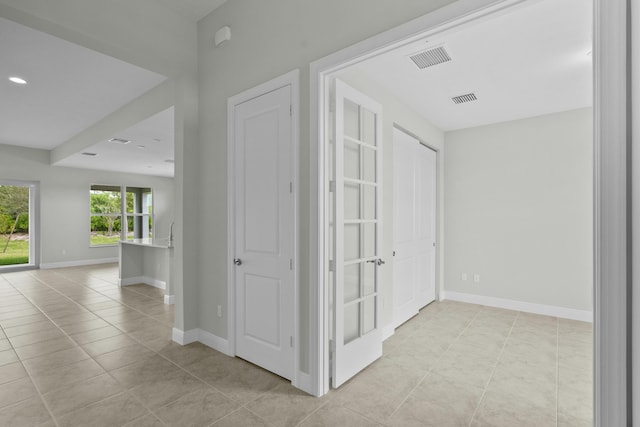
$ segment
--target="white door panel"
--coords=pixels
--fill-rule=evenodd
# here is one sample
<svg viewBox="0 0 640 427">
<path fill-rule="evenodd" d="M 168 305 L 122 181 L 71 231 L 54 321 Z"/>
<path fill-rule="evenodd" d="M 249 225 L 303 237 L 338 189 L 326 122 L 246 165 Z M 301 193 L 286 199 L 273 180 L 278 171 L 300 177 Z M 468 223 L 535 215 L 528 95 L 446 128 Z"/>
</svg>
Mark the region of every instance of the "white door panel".
<svg viewBox="0 0 640 427">
<path fill-rule="evenodd" d="M 292 344 L 294 314 L 294 275 L 291 264 L 293 257 L 293 198 L 290 190 L 292 163 L 291 153 L 292 143 L 290 107 L 291 103 L 291 88 L 286 86 L 235 106 L 235 139 L 235 255 L 238 261 L 235 271 L 235 328 L 236 355 L 286 378 L 292 379 L 294 354 Z"/>
<path fill-rule="evenodd" d="M 435 152 L 422 145 L 417 139 L 399 130 L 394 128 L 394 253 L 393 295 L 393 326 L 397 327 L 418 313 L 419 309 L 435 299 L 435 175 Z"/>
<path fill-rule="evenodd" d="M 333 208 L 332 231 L 334 278 L 332 297 L 333 313 L 332 360 L 332 387 L 338 387 L 382 355 L 382 335 L 379 321 L 380 305 L 378 270 L 383 263 L 379 256 L 381 249 L 381 189 L 382 185 L 381 162 L 381 105 L 339 81 L 335 81 L 335 127 L 332 168 L 335 185 Z"/>
</svg>

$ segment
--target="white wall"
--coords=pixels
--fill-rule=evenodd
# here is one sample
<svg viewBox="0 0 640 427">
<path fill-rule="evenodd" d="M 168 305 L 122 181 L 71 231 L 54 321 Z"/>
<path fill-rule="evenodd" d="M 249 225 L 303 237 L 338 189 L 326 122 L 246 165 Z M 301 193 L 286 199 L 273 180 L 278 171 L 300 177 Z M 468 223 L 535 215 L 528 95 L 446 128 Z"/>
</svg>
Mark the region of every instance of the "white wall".
<svg viewBox="0 0 640 427">
<path fill-rule="evenodd" d="M 384 328 L 392 323 L 393 309 L 393 234 L 394 215 L 393 202 L 394 198 L 393 171 L 393 127 L 397 126 L 412 134 L 438 152 L 437 156 L 438 206 L 436 238 L 438 242 L 442 242 L 444 235 L 444 132 L 422 117 L 393 94 L 362 72 L 356 69 L 339 72 L 337 77 L 354 88 L 366 94 L 381 104 L 383 109 L 383 136 L 382 140 L 383 160 L 383 213 L 382 258 L 388 262 L 381 268 L 382 276 L 380 285 L 382 296 L 382 324 Z M 443 264 L 436 265 L 436 290 L 444 280 Z M 443 260 L 443 251 L 444 245 L 438 245 L 437 262 Z"/>
<path fill-rule="evenodd" d="M 22 180 L 40 182 L 40 203 L 41 221 L 40 232 L 41 256 L 40 265 L 53 267 L 68 263 L 78 263 L 108 259 L 118 259 L 118 246 L 91 248 L 89 244 L 90 217 L 89 212 L 89 190 L 91 184 L 127 185 L 152 188 L 154 200 L 154 232 L 158 235 L 168 234 L 173 215 L 173 179 L 130 174 L 121 174 L 99 171 L 49 166 L 49 152 L 44 150 L 30 149 L 0 144 L 0 179 Z"/>
<path fill-rule="evenodd" d="M 198 172 L 202 186 L 199 192 L 200 214 L 198 222 L 193 225 L 199 231 L 198 300 L 199 327 L 220 337 L 227 338 L 227 214 L 226 195 L 227 191 L 226 108 L 227 98 L 297 68 L 301 69 L 301 93 L 300 202 L 300 294 L 302 370 L 308 369 L 309 266 L 309 186 L 309 64 L 313 61 L 452 2 L 452 0 L 407 0 L 402 2 L 402 7 L 391 7 L 389 2 L 384 0 L 325 0 L 321 1 L 297 0 L 264 1 L 260 0 L 234 0 L 228 2 L 198 23 L 199 57 L 200 135 Z M 214 32 L 226 25 L 231 26 L 231 40 L 217 48 L 213 45 Z M 217 318 L 214 307 L 219 303 L 223 306 L 223 318 Z"/>
<path fill-rule="evenodd" d="M 445 288 L 447 293 L 455 292 L 592 312 L 593 276 L 593 180 L 592 109 L 587 108 L 526 119 L 445 133 L 446 158 L 445 163 Z M 474 283 L 473 274 L 480 274 L 480 283 Z M 460 279 L 463 272 L 469 275 L 467 282 Z"/>
</svg>

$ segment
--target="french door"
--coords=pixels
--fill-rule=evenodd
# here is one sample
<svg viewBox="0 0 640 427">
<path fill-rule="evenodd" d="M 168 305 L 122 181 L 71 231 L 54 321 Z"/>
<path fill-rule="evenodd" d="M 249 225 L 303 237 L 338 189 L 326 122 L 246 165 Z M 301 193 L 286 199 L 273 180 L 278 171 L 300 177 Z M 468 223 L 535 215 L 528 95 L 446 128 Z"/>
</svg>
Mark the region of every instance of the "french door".
<svg viewBox="0 0 640 427">
<path fill-rule="evenodd" d="M 381 147 L 382 109 L 380 104 L 337 79 L 335 85 L 333 164 L 333 228 L 333 292 L 332 387 L 338 387 L 382 355 L 382 337 L 380 319 L 379 270 L 385 262 L 380 258 L 381 248 L 381 215 L 382 153 Z"/>
</svg>

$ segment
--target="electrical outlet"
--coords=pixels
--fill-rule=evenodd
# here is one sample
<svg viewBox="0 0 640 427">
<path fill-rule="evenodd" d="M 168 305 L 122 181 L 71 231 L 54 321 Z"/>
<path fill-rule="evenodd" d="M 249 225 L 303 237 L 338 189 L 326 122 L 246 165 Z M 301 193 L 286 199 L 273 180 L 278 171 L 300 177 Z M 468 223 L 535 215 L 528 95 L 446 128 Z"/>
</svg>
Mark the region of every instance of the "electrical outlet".
<svg viewBox="0 0 640 427">
<path fill-rule="evenodd" d="M 479 283 L 480 281 L 480 275 L 478 274 L 474 274 L 473 279 L 475 283 Z"/>
<path fill-rule="evenodd" d="M 218 317 L 222 317 L 222 309 L 221 305 L 217 305 L 217 315 Z"/>
<path fill-rule="evenodd" d="M 461 273 L 461 281 L 467 281 L 468 279 L 467 273 Z"/>
</svg>

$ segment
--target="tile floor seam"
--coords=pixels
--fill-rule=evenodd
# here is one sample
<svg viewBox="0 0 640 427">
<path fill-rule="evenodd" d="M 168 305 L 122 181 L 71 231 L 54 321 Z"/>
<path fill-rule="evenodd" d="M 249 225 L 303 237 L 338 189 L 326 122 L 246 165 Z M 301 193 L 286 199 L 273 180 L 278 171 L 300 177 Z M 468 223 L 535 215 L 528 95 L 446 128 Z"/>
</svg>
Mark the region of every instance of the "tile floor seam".
<svg viewBox="0 0 640 427">
<path fill-rule="evenodd" d="M 27 376 L 31 382 L 35 390 L 40 401 L 47 411 L 51 419 L 54 423 L 56 427 L 59 427 L 57 420 L 56 420 L 50 407 L 47 403 L 43 396 L 39 387 L 35 382 L 32 375 L 24 364 L 24 361 L 18 357 L 18 361 L 21 365 Z M 0 329 L 4 334 L 4 329 L 0 324 Z"/>
<path fill-rule="evenodd" d="M 251 401 L 241 405 L 238 409 L 238 410 L 242 408 L 244 409 L 261 420 L 266 424 L 269 426 L 273 426 L 273 423 L 270 422 L 262 416 L 258 414 L 246 406 L 258 399 L 255 399 Z M 220 420 L 218 420 L 211 424 L 212 425 L 219 421 Z M 297 427 L 300 424 L 296 424 Z"/>
<path fill-rule="evenodd" d="M 90 313 L 96 316 L 96 318 L 100 319 L 109 325 L 116 328 L 133 340 L 150 350 L 154 351 L 143 342 L 130 335 L 129 332 L 120 329 L 117 325 L 106 320 L 81 304 L 74 300 L 57 289 L 50 286 L 47 283 L 36 277 L 36 279 L 45 286 L 51 289 L 59 294 L 63 297 Z M 19 292 L 37 309 L 51 322 L 68 338 L 72 340 L 76 345 L 82 348 L 82 344 L 79 343 L 57 323 L 51 318 L 36 304 L 26 295 L 9 282 L 11 286 Z M 164 325 L 164 323 L 136 309 L 99 292 L 89 288 L 93 291 L 97 292 L 106 297 L 141 314 L 146 317 L 158 322 L 160 324 Z M 89 287 L 76 282 L 80 287 Z M 31 273 L 30 276 L 34 277 Z"/>
<path fill-rule="evenodd" d="M 27 375 L 33 386 L 36 391 L 38 397 L 45 408 L 51 419 L 54 423 L 56 427 L 59 427 L 57 420 L 56 420 L 50 407 L 47 403 L 43 396 L 40 389 L 33 379 L 33 377 L 25 365 L 22 358 L 18 357 L 18 361 Z M 8 280 L 5 279 L 10 286 L 11 286 L 33 304 L 29 298 L 25 295 Z M 4 331 L 5 328 L 0 324 L 0 330 L 2 330 L 2 333 L 6 335 Z M 13 351 L 15 352 L 15 348 L 14 348 L 12 343 L 9 341 Z M 52 320 L 45 315 L 50 322 Z"/>
<path fill-rule="evenodd" d="M 478 310 L 475 314 L 473 318 L 469 320 L 465 327 L 451 342 L 447 347 L 441 354 L 436 361 L 428 370 L 411 390 L 389 416 L 387 419 L 387 421 L 392 418 L 394 414 L 398 411 L 411 395 L 429 375 L 433 372 L 434 368 L 438 363 L 446 354 L 449 350 L 460 338 L 469 327 L 479 314 L 480 310 Z"/>
<path fill-rule="evenodd" d="M 82 346 L 78 343 L 68 334 L 52 319 L 48 315 L 42 311 L 40 307 L 33 303 L 32 300 L 19 289 L 14 286 L 11 282 L 8 283 L 12 286 L 26 298 L 30 301 L 31 304 L 35 307 L 51 322 L 68 338 L 84 351 L 86 352 Z M 54 415 L 39 389 L 35 383 L 33 377 L 29 371 L 24 364 L 22 359 L 18 358 L 23 366 L 28 375 L 31 382 L 38 392 L 40 399 L 49 413 L 57 427 L 58 425 L 57 419 Z M 96 360 L 94 356 L 87 353 L 90 359 L 91 359 L 101 367 L 105 372 L 95 376 L 78 381 L 73 382 L 65 385 L 65 387 L 73 384 L 77 384 L 92 378 L 102 375 L 107 374 L 119 385 L 122 385 L 117 379 Z M 88 407 L 92 405 L 97 404 L 106 400 L 107 400 L 115 395 L 111 395 L 104 398 L 95 402 L 90 403 L 81 407 L 76 408 L 72 411 L 67 412 L 59 415 L 59 416 L 63 416 L 80 410 Z M 75 304 L 82 306 L 82 305 L 73 300 L 56 289 L 50 286 L 41 280 L 37 279 L 39 281 L 44 285 L 55 291 Z M 160 419 L 156 414 L 152 412 L 150 408 L 140 402 L 138 402 L 157 418 Z M 134 338 L 129 336 L 124 330 L 122 333 L 130 337 L 129 338 L 133 339 L 137 342 Z M 118 328 L 116 326 L 103 319 L 101 319 L 112 326 Z M 92 313 L 94 312 L 90 310 L 83 307 L 81 307 Z M 0 326 L 4 334 L 4 329 L 0 324 Z M 130 391 L 125 389 L 124 391 L 128 393 Z M 77 284 L 80 286 L 84 286 L 83 284 Z M 154 353 L 159 354 L 155 350 Z M 140 401 L 139 400 L 136 396 L 136 400 Z M 152 351 L 149 347 L 146 347 Z M 199 377 L 198 379 L 202 381 Z M 175 365 L 179 367 L 178 365 L 174 364 Z M 172 361 L 169 362 L 173 363 Z"/>
<path fill-rule="evenodd" d="M 273 425 L 264 418 L 248 408 L 254 402 L 267 394 L 272 388 L 265 390 L 254 386 L 250 384 L 243 385 L 244 389 L 259 393 L 255 398 L 248 402 L 243 403 L 243 400 L 236 400 L 216 387 L 217 380 L 212 383 L 203 380 L 200 376 L 190 372 L 187 365 L 179 364 L 169 358 L 174 353 L 163 353 L 165 349 L 173 348 L 168 346 L 163 342 L 166 339 L 171 342 L 171 338 L 164 337 L 165 331 L 164 326 L 170 326 L 167 321 L 171 319 L 168 311 L 164 317 L 160 314 L 156 317 L 139 310 L 133 306 L 130 306 L 110 296 L 116 294 L 107 290 L 107 285 L 117 288 L 115 284 L 113 274 L 99 274 L 91 275 L 83 269 L 79 269 L 77 275 L 75 271 L 70 271 L 66 274 L 42 275 L 38 277 L 34 277 L 38 272 L 30 272 L 24 275 L 16 276 L 16 279 L 10 282 L 0 274 L 1 279 L 0 283 L 3 287 L 4 292 L 4 284 L 6 283 L 6 291 L 1 294 L 11 291 L 8 297 L 20 298 L 33 307 L 35 312 L 40 313 L 32 316 L 36 319 L 28 319 L 31 323 L 38 322 L 38 318 L 49 323 L 54 327 L 62 331 L 64 337 L 68 338 L 76 347 L 72 348 L 84 349 L 84 344 L 78 345 L 79 343 L 50 317 L 40 308 L 43 307 L 47 309 L 55 315 L 54 311 L 58 309 L 56 301 L 57 296 L 61 296 L 65 301 L 60 303 L 64 308 L 64 303 L 67 299 L 75 304 L 80 306 L 87 312 L 95 315 L 97 319 L 101 320 L 105 326 L 115 327 L 122 336 L 127 338 L 140 347 L 138 347 L 140 354 L 145 354 L 148 356 L 154 356 L 158 355 L 164 360 L 183 371 L 187 375 L 198 380 L 197 382 L 192 380 L 189 382 L 205 384 L 209 390 L 218 392 L 222 396 L 239 405 L 238 407 L 222 417 L 212 422 L 210 425 L 214 425 L 229 416 L 235 414 L 233 420 L 238 420 L 244 417 L 248 420 L 254 419 L 259 420 L 268 425 Z M 427 316 L 420 320 L 427 320 L 434 319 L 438 322 L 429 325 L 434 326 L 448 324 L 452 326 L 446 329 L 449 333 L 454 332 L 458 328 L 463 328 L 454 336 L 448 336 L 439 342 L 438 349 L 443 348 L 437 353 L 437 358 L 435 353 L 429 357 L 425 369 L 422 374 L 419 372 L 414 376 L 412 381 L 408 383 L 411 388 L 411 382 L 416 381 L 416 385 L 407 392 L 402 391 L 396 394 L 405 398 L 392 410 L 394 411 L 382 421 L 369 418 L 373 413 L 361 408 L 356 410 L 344 405 L 341 410 L 347 418 L 356 416 L 376 424 L 391 424 L 390 418 L 396 416 L 396 423 L 399 419 L 396 415 L 400 408 L 407 404 L 407 400 L 412 396 L 417 395 L 416 390 L 421 384 L 425 384 L 426 379 L 437 371 L 438 363 L 451 352 L 454 345 L 465 342 L 463 335 L 471 329 L 475 331 L 473 325 L 479 321 L 482 317 L 484 307 L 477 306 L 481 308 L 473 311 L 465 307 L 459 308 L 455 306 L 443 304 L 440 308 L 436 307 L 434 312 L 427 312 Z M 470 425 L 473 425 L 474 422 L 478 423 L 478 417 L 482 414 L 482 419 L 485 420 L 485 412 L 482 412 L 483 405 L 487 405 L 489 393 L 493 393 L 495 386 L 491 384 L 497 384 L 501 363 L 510 360 L 511 354 L 509 346 L 515 343 L 515 340 L 519 337 L 518 332 L 521 330 L 517 328 L 522 325 L 525 331 L 533 327 L 535 331 L 540 325 L 539 319 L 526 317 L 524 313 L 518 312 L 513 321 L 512 321 L 501 348 L 488 378 L 474 408 L 470 404 L 467 413 L 471 413 L 473 408 L 473 412 L 471 416 Z M 146 413 L 132 420 L 128 420 L 127 423 L 132 423 L 136 420 L 148 417 L 145 421 L 158 420 L 159 425 L 168 425 L 158 415 L 160 408 L 164 408 L 169 405 L 174 404 L 175 400 L 171 402 L 163 403 L 160 407 L 153 410 L 147 407 L 130 389 L 123 386 L 116 380 L 107 368 L 97 361 L 98 354 L 94 356 L 90 355 L 84 355 L 95 363 L 108 374 L 110 379 L 116 381 L 122 390 L 112 395 L 95 402 L 87 404 L 70 412 L 81 411 L 85 408 L 94 405 L 100 406 L 101 402 L 110 399 L 121 394 L 131 397 L 131 402 L 136 402 L 135 406 L 140 405 L 140 411 L 143 407 Z M 132 331 L 127 331 L 118 327 L 114 322 L 118 320 L 117 316 L 111 317 L 111 320 L 105 320 L 99 314 L 95 314 L 94 310 L 98 310 L 111 308 L 111 303 L 115 307 L 125 307 L 132 310 L 132 314 L 136 312 L 136 319 L 143 320 L 150 319 L 154 322 L 149 322 L 149 333 L 139 333 L 131 335 Z M 43 398 L 41 389 L 35 383 L 35 377 L 26 368 L 25 362 L 18 357 L 16 362 L 20 362 L 20 366 L 25 373 L 22 373 L 17 370 L 18 365 L 6 373 L 12 377 L 6 376 L 4 378 L 13 378 L 18 375 L 25 375 L 35 388 L 36 392 L 31 397 L 8 406 L 6 408 L 10 408 L 32 398 L 35 406 L 35 402 L 39 397 L 40 403 L 44 406 L 39 406 L 39 411 L 37 416 L 49 415 L 49 421 L 58 426 L 59 424 L 58 419 L 53 414 L 49 406 Z M 556 414 L 556 427 L 561 425 L 559 418 L 559 396 L 562 391 L 560 388 L 560 372 L 562 368 L 560 365 L 560 352 L 562 335 L 561 332 L 561 321 L 555 317 L 556 334 L 555 339 L 556 361 L 555 371 L 556 379 L 555 388 L 556 406 L 555 410 Z M 391 351 L 384 355 L 387 356 L 392 353 L 399 354 L 412 346 L 402 348 L 400 344 L 409 344 L 413 340 L 420 338 L 424 341 L 425 337 L 421 335 L 421 331 L 425 328 L 425 324 L 421 322 L 416 324 L 417 328 L 411 327 L 406 331 L 409 332 L 404 339 L 396 342 L 390 346 Z M 335 400 L 331 399 L 314 408 L 309 413 L 301 412 L 305 415 L 294 425 L 300 426 L 309 421 L 314 415 L 330 419 L 338 419 L 334 415 L 325 413 L 317 414 L 322 410 L 327 410 L 327 405 Z M 92 301 L 94 293 L 97 296 L 94 298 L 101 302 L 104 297 L 104 302 L 108 303 L 109 307 L 102 307 L 98 305 L 93 309 L 84 305 L 78 301 Z M 131 301 L 138 301 L 137 296 L 141 296 L 146 298 L 150 298 L 143 292 L 131 289 L 127 289 L 122 295 L 136 295 Z M 75 352 L 65 353 L 65 358 L 60 360 L 66 364 L 70 363 L 71 358 L 75 359 Z M 91 283 L 92 278 L 96 278 L 95 282 L 102 288 L 101 292 L 82 283 Z M 154 330 L 153 324 L 163 325 L 163 328 L 158 328 L 159 335 L 155 338 L 156 334 Z M 6 337 L 12 352 L 16 351 L 10 339 Z M 115 349 L 102 354 L 116 353 L 119 349 Z M 6 336 L 5 330 L 0 323 L 0 331 Z M 132 327 L 138 328 L 134 319 L 131 323 Z M 471 347 L 465 347 L 461 350 L 473 351 Z M 149 312 L 160 312 L 153 310 L 152 306 L 149 306 Z M 142 325 L 136 330 L 142 330 L 147 327 Z M 482 336 L 482 330 L 478 330 L 478 337 Z M 46 300 L 49 295 L 53 298 L 50 302 Z M 191 392 L 189 388 L 181 397 Z M 489 310 L 484 311 L 484 312 L 490 315 L 493 313 Z M 473 339 L 469 343 L 475 343 L 478 339 Z M 179 352 L 175 356 L 179 356 L 184 353 Z M 205 375 L 205 377 L 215 379 L 209 375 Z M 74 381 L 69 384 L 75 384 L 79 381 Z M 491 368 L 491 364 L 487 364 L 487 368 Z M 87 276 L 84 280 L 80 275 Z M 492 323 L 491 319 L 487 319 L 491 325 Z M 175 360 L 184 360 L 183 358 L 177 359 L 174 357 Z M 67 280 L 68 284 L 65 284 L 63 280 Z M 85 290 L 87 297 L 83 297 Z M 494 320 L 501 320 L 499 316 Z M 397 366 L 404 366 L 404 362 Z M 93 375 L 85 381 L 95 377 Z M 549 339 L 543 337 L 545 342 Z M 37 294 L 42 290 L 43 294 Z M 188 351 L 187 355 L 191 354 L 189 349 Z M 360 413 L 361 410 L 368 413 Z M 32 284 L 29 280 L 34 279 Z M 140 337 L 135 339 L 134 335 Z M 104 286 L 99 283 L 104 282 Z M 138 353 L 133 352 L 134 356 Z M 198 356 L 197 352 L 193 355 Z M 93 326 L 88 323 L 87 326 Z M 498 348 L 495 348 L 497 354 Z M 526 333 L 524 336 L 529 337 Z M 144 398 L 145 394 L 140 397 Z M 28 317 L 32 315 L 24 315 Z M 125 323 L 117 323 L 123 325 Z M 446 347 L 442 346 L 446 343 Z M 180 400 L 180 396 L 176 400 Z M 402 336 L 406 335 L 403 332 Z M 495 352 L 492 356 L 495 357 Z M 28 408 L 32 407 L 29 404 Z M 8 415 L 11 415 L 11 410 Z M 51 280 L 52 285 L 49 284 Z M 143 290 L 147 288 L 140 288 Z M 82 331 L 77 333 L 79 335 Z M 214 361 L 211 363 L 218 363 Z M 86 372 L 93 372 L 91 370 Z M 73 298 L 77 298 L 77 301 Z M 442 317 L 436 317 L 443 315 Z"/>
<path fill-rule="evenodd" d="M 496 362 L 492 370 L 491 374 L 484 387 L 475 409 L 469 422 L 469 427 L 471 427 L 478 411 L 482 404 L 486 394 L 488 388 L 495 374 L 497 368 L 501 360 L 508 341 L 517 322 L 520 317 L 521 312 L 517 312 L 516 316 L 512 323 L 506 338 L 505 339 L 501 349 L 500 353 L 497 358 Z"/>
</svg>

